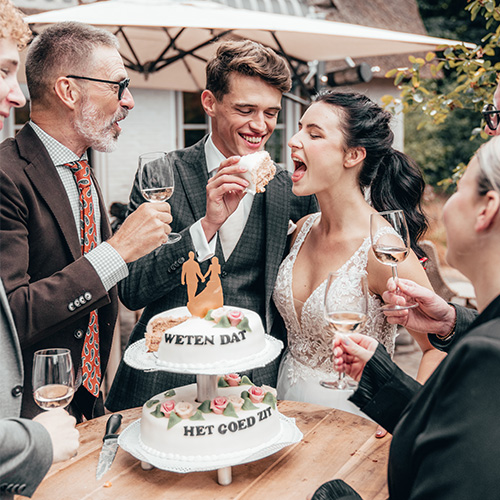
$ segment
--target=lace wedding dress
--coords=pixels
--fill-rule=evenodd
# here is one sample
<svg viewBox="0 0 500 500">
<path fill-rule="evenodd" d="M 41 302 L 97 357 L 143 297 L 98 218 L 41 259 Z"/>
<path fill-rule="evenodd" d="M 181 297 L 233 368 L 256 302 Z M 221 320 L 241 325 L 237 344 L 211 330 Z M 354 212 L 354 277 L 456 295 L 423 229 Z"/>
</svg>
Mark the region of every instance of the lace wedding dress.
<svg viewBox="0 0 500 500">
<path fill-rule="evenodd" d="M 300 320 L 297 316 L 292 289 L 293 269 L 297 255 L 311 228 L 321 214 L 317 213 L 311 215 L 303 225 L 289 254 L 280 266 L 273 294 L 273 298 L 277 308 L 284 320 L 288 337 L 288 346 L 280 365 L 277 388 L 279 399 L 307 402 L 340 409 L 364 416 L 348 399 L 353 390 L 332 390 L 320 386 L 320 380 L 337 380 L 338 374 L 333 369 L 331 354 L 332 334 L 327 330 L 324 315 L 324 299 L 326 279 L 312 292 L 303 305 Z M 359 290 L 359 281 L 355 277 L 366 273 L 368 253 L 372 245 L 368 236 L 358 249 L 339 269 L 345 279 L 340 280 L 334 291 L 340 303 L 349 299 Z M 375 338 L 384 345 L 391 356 L 393 355 L 397 326 L 389 324 L 381 310 L 382 300 L 371 293 L 369 298 L 367 323 L 360 332 Z M 383 234 L 387 228 L 382 228 L 378 235 Z"/>
</svg>

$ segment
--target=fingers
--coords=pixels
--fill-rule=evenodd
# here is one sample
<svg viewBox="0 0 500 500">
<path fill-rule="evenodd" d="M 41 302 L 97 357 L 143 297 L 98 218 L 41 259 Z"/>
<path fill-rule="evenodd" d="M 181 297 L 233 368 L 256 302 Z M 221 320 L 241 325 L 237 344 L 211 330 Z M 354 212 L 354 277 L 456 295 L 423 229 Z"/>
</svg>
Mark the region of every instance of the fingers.
<svg viewBox="0 0 500 500">
<path fill-rule="evenodd" d="M 376 432 L 375 437 L 379 439 L 387 435 L 388 432 L 382 427 L 380 426 L 378 426 Z"/>
</svg>

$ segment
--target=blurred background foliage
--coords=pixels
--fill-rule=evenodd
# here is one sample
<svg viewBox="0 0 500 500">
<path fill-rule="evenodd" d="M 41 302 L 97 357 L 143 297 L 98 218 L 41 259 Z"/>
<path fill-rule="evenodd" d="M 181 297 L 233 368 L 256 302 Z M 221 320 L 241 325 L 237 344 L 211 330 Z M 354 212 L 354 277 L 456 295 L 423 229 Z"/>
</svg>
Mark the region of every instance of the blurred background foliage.
<svg viewBox="0 0 500 500">
<path fill-rule="evenodd" d="M 422 18 L 429 35 L 471 42 L 478 45 L 471 49 L 461 46 L 450 48 L 436 54 L 430 53 L 421 57 L 410 56 L 407 68 L 396 68 L 387 74 L 401 90 L 400 98 L 385 96 L 383 100 L 389 109 L 402 109 L 405 114 L 405 151 L 417 161 L 422 168 L 427 182 L 439 191 L 445 191 L 452 185 L 481 143 L 489 137 L 484 133 L 481 111 L 485 103 L 492 102 L 497 76 L 500 71 L 500 57 L 497 53 L 500 37 L 500 8 L 495 0 L 417 0 Z"/>
</svg>

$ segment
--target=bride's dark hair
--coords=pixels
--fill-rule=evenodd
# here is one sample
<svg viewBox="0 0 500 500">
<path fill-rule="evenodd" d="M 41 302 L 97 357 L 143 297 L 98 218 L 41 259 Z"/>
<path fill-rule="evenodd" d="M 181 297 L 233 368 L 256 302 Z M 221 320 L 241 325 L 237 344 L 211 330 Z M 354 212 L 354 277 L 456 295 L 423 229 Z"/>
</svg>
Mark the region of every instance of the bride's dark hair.
<svg viewBox="0 0 500 500">
<path fill-rule="evenodd" d="M 345 149 L 360 147 L 365 149 L 366 155 L 358 178 L 360 189 L 370 188 L 370 202 L 377 211 L 396 210 L 400 209 L 404 211 L 408 226 L 412 249 L 419 258 L 425 255 L 418 245 L 418 241 L 429 225 L 420 205 L 426 183 L 417 164 L 408 156 L 392 147 L 394 135 L 390 127 L 392 115 L 383 109 L 364 95 L 352 92 L 330 91 L 321 91 L 314 99 L 314 102 L 323 102 L 336 107 L 339 111 L 340 127 L 344 140 Z"/>
</svg>

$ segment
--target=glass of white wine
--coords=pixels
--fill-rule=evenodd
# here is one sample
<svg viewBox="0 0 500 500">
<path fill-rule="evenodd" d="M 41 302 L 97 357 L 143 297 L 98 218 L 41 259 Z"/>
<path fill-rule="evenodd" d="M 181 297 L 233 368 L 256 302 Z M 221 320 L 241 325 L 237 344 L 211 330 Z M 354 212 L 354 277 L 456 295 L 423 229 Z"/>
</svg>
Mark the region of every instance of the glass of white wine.
<svg viewBox="0 0 500 500">
<path fill-rule="evenodd" d="M 410 250 L 410 241 L 408 229 L 404 213 L 402 210 L 392 210 L 371 214 L 370 219 L 370 227 L 371 245 L 376 258 L 380 263 L 391 266 L 392 272 L 392 276 L 397 285 L 398 277 L 397 264 L 405 260 L 409 254 Z M 405 305 L 386 304 L 381 308 L 385 310 L 395 310 L 408 309 L 419 306 L 415 301 L 407 299 Z M 398 286 L 395 293 L 401 293 Z"/>
<path fill-rule="evenodd" d="M 70 350 L 62 348 L 55 348 L 36 351 L 34 355 L 32 379 L 33 393 L 35 402 L 44 410 L 48 410 L 58 408 L 64 408 L 70 404 L 74 394 L 74 386 L 75 382 L 74 371 Z"/>
<path fill-rule="evenodd" d="M 165 152 L 153 152 L 143 154 L 139 156 L 139 163 L 138 178 L 142 195 L 148 202 L 164 202 L 171 198 L 174 192 L 175 183 L 174 182 L 174 169 L 171 156 Z M 172 232 L 168 235 L 167 244 L 175 243 L 181 239 L 181 235 L 177 233 Z"/>
<path fill-rule="evenodd" d="M 334 338 L 336 334 L 340 334 L 349 335 L 360 331 L 366 323 L 368 310 L 368 286 L 366 274 L 351 274 L 347 275 L 337 272 L 329 273 L 326 284 L 324 299 L 324 316 L 327 323 L 327 328 Z M 352 389 L 356 387 L 356 381 L 345 378 L 345 373 L 341 372 L 338 376 L 338 380 L 321 380 L 320 385 L 326 388 L 340 390 Z M 354 285 L 356 292 L 346 297 L 339 291 L 345 287 L 341 280 L 355 280 L 355 283 L 349 283 L 350 286 Z"/>
</svg>

